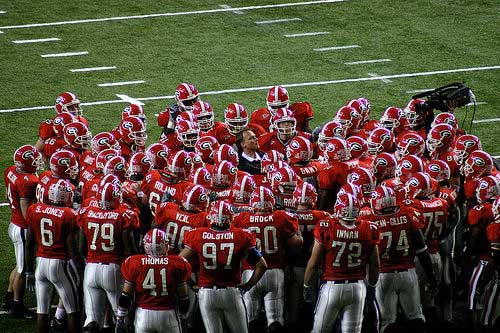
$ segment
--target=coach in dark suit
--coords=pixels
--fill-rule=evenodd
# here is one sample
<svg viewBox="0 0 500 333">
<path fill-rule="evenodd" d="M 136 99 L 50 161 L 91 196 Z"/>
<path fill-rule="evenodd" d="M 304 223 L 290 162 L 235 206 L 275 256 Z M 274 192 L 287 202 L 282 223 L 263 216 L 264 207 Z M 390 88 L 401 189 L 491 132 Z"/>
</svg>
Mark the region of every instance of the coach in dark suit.
<svg viewBox="0 0 500 333">
<path fill-rule="evenodd" d="M 259 151 L 258 140 L 254 132 L 250 128 L 246 128 L 237 135 L 237 139 L 236 143 L 238 150 L 239 160 L 238 169 L 253 175 L 257 175 L 262 174 L 261 169 L 261 161 L 263 153 Z"/>
</svg>

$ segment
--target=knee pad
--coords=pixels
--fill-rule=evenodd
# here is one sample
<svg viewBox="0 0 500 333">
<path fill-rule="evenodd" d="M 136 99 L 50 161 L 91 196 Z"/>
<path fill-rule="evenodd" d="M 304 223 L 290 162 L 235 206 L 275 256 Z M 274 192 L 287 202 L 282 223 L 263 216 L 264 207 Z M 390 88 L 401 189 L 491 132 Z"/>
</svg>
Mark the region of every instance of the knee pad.
<svg viewBox="0 0 500 333">
<path fill-rule="evenodd" d="M 86 326 L 84 327 L 82 332 L 95 333 L 99 333 L 100 329 L 99 325 L 95 322 L 91 322 Z"/>
<path fill-rule="evenodd" d="M 282 332 L 282 330 L 283 326 L 278 321 L 274 321 L 276 322 L 271 323 L 268 328 L 268 332 L 271 333 L 278 333 Z"/>
</svg>

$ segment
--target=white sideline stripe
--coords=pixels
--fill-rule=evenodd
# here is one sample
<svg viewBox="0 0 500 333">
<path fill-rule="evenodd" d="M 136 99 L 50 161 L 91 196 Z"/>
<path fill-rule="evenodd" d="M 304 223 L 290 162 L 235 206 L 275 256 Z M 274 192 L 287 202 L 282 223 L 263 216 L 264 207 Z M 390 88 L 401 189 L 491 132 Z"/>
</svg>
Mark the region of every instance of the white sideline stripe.
<svg viewBox="0 0 500 333">
<path fill-rule="evenodd" d="M 0 30 L 0 34 L 3 34 L 5 32 L 1 31 Z"/>
<path fill-rule="evenodd" d="M 347 62 L 343 64 L 348 65 L 353 65 L 362 64 L 375 63 L 386 62 L 390 62 L 393 60 L 389 59 L 375 59 L 373 60 L 367 60 L 361 61 Z"/>
<path fill-rule="evenodd" d="M 475 120 L 474 119 L 473 124 L 482 123 L 496 122 L 500 121 L 500 118 L 491 118 L 489 119 L 485 119 Z"/>
<path fill-rule="evenodd" d="M 12 42 L 16 44 L 34 43 L 42 42 L 59 41 L 60 41 L 60 38 L 46 38 L 44 39 L 40 39 L 22 40 L 13 40 Z"/>
<path fill-rule="evenodd" d="M 102 67 L 84 68 L 74 69 L 70 69 L 70 72 L 86 72 L 99 71 L 116 69 L 118 67 L 114 66 L 109 66 L 107 67 Z"/>
<path fill-rule="evenodd" d="M 476 105 L 480 105 L 489 104 L 486 102 L 477 102 L 475 103 Z M 475 104 L 473 102 L 469 102 L 471 103 L 466 104 L 466 106 L 472 106 Z"/>
<path fill-rule="evenodd" d="M 225 12 L 231 12 L 236 10 L 243 11 L 273 8 L 278 8 L 302 6 L 324 4 L 344 2 L 349 0 L 319 0 L 317 1 L 312 1 L 292 3 L 261 5 L 242 7 L 236 7 L 206 10 L 179 12 L 162 13 L 128 16 L 114 17 L 91 19 L 41 23 L 36 23 L 20 25 L 2 26 L 0 29 L 13 29 L 39 27 L 63 25 L 84 23 L 101 22 L 122 20 L 135 19 L 162 17 L 183 16 L 188 15 L 209 14 Z"/>
<path fill-rule="evenodd" d="M 496 155 L 498 156 L 493 156 L 493 158 L 500 158 L 500 155 Z"/>
<path fill-rule="evenodd" d="M 389 79 L 379 79 L 384 83 L 392 83 L 393 81 Z M 376 73 L 367 73 L 367 75 L 369 75 L 371 77 L 378 77 L 380 76 Z"/>
<path fill-rule="evenodd" d="M 145 104 L 138 100 L 131 97 L 127 95 L 121 94 L 116 94 L 117 97 L 126 102 L 141 105 L 145 105 Z"/>
<path fill-rule="evenodd" d="M 419 93 L 423 92 L 430 91 L 434 90 L 434 88 L 429 88 L 431 89 L 422 89 L 412 90 L 408 90 L 404 93 L 411 94 Z"/>
<path fill-rule="evenodd" d="M 218 6 L 222 7 L 221 8 L 227 9 L 231 9 L 234 8 L 226 4 L 222 4 Z M 245 13 L 243 11 L 239 10 L 233 10 L 232 12 L 239 15 L 244 15 Z"/>
<path fill-rule="evenodd" d="M 80 52 L 69 52 L 65 53 L 47 54 L 41 55 L 42 58 L 61 57 L 76 56 L 85 55 L 86 55 L 90 52 L 84 51 Z"/>
<path fill-rule="evenodd" d="M 141 84 L 146 82 L 143 80 L 138 80 L 136 81 L 128 81 L 109 83 L 97 84 L 97 86 L 101 87 L 118 86 L 126 85 Z"/>
<path fill-rule="evenodd" d="M 354 48 L 360 48 L 360 46 L 358 45 L 348 45 L 344 46 L 336 46 L 332 47 L 318 48 L 312 50 L 319 52 L 335 50 L 349 49 Z"/>
<path fill-rule="evenodd" d="M 425 76 L 454 73 L 491 70 L 500 69 L 500 65 L 496 65 L 494 66 L 476 67 L 434 71 L 398 74 L 388 75 L 376 77 L 366 77 L 314 82 L 308 82 L 288 84 L 283 84 L 283 86 L 288 88 L 293 87 L 298 87 L 335 84 L 357 82 L 372 81 L 386 79 L 407 78 Z M 229 93 L 243 92 L 264 90 L 268 90 L 272 85 L 267 86 L 240 88 L 218 91 L 200 93 L 200 95 L 213 95 Z M 48 109 L 53 109 L 53 106 L 38 106 L 34 107 L 30 107 L 0 110 L 0 113 L 7 113 L 11 112 L 24 111 Z M 116 100 L 100 101 L 81 103 L 82 106 L 102 105 L 106 104 L 123 103 L 123 100 Z M 160 96 L 137 98 L 137 100 L 144 101 L 174 98 L 172 94 L 171 96 Z"/>
<path fill-rule="evenodd" d="M 257 24 L 268 24 L 281 23 L 295 21 L 302 21 L 302 19 L 300 18 L 291 18 L 287 19 L 278 19 L 274 20 L 258 21 L 254 22 Z"/>
<path fill-rule="evenodd" d="M 0 207 L 7 206 L 9 206 L 9 203 L 0 203 Z"/>
<path fill-rule="evenodd" d="M 5 14 L 7 12 L 5 11 L 0 11 L 0 14 Z"/>
<path fill-rule="evenodd" d="M 297 37 L 312 36 L 321 35 L 330 34 L 330 32 L 311 32 L 307 33 L 303 33 L 293 34 L 288 34 L 284 35 L 284 37 L 291 38 Z"/>
</svg>

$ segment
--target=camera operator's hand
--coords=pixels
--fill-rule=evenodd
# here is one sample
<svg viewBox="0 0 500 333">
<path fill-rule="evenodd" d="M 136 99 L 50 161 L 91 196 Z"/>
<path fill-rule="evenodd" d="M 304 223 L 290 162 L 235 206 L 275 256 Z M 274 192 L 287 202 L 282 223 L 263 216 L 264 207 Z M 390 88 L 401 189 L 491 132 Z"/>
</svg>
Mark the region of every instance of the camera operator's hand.
<svg viewBox="0 0 500 333">
<path fill-rule="evenodd" d="M 457 106 L 458 102 L 455 100 L 448 100 L 447 102 L 447 106 L 448 112 L 453 113 Z"/>
</svg>

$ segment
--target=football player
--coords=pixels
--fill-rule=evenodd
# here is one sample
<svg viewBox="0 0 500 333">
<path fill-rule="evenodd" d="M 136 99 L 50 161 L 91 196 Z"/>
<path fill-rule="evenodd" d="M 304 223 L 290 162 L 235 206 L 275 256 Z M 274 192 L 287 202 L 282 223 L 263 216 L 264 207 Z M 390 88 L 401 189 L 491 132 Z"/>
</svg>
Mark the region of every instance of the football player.
<svg viewBox="0 0 500 333">
<path fill-rule="evenodd" d="M 27 285 L 34 285 L 36 290 L 37 308 L 37 326 L 38 332 L 49 332 L 48 319 L 53 289 L 55 288 L 67 314 L 67 328 L 69 332 L 80 332 L 80 316 L 78 302 L 78 282 L 80 273 L 76 267 L 82 267 L 83 263 L 76 259 L 77 216 L 76 212 L 70 208 L 73 200 L 73 191 L 69 181 L 61 179 L 49 186 L 48 204 L 38 203 L 29 206 L 27 213 L 27 219 L 29 226 L 27 237 L 26 257 L 27 271 Z M 33 274 L 35 258 L 35 246 L 37 261 L 36 270 Z"/>
<path fill-rule="evenodd" d="M 186 233 L 184 239 L 184 248 L 179 255 L 185 258 L 197 257 L 199 267 L 198 284 L 200 288 L 198 295 L 201 313 L 206 331 L 210 333 L 222 332 L 224 325 L 234 332 L 248 333 L 245 305 L 242 298 L 241 291 L 249 291 L 260 279 L 266 270 L 267 265 L 262 255 L 256 248 L 255 237 L 251 232 L 232 226 L 233 215 L 229 202 L 220 200 L 213 203 L 209 213 L 210 227 L 197 228 Z M 241 273 L 240 269 L 243 259 L 255 267 L 251 277 L 246 283 L 241 283 Z"/>
<path fill-rule="evenodd" d="M 304 182 L 300 179 L 299 179 L 292 168 L 287 165 L 282 167 L 279 167 L 276 171 L 272 172 L 269 178 L 271 187 L 275 200 L 276 209 L 280 209 L 290 211 L 295 211 L 295 205 L 293 197 L 293 194 L 297 186 Z"/>
<path fill-rule="evenodd" d="M 326 281 L 321 287 L 316 305 L 312 332 L 321 332 L 333 330 L 336 319 L 339 318 L 342 332 L 361 332 L 365 299 L 369 293 L 371 302 L 374 298 L 374 290 L 378 280 L 380 263 L 378 253 L 379 234 L 376 225 L 358 219 L 359 205 L 355 197 L 349 194 L 338 195 L 335 205 L 335 217 L 320 221 L 314 230 L 314 243 L 311 255 L 306 268 L 304 278 L 304 299 L 308 302 L 312 302 L 313 295 L 312 284 L 313 271 L 322 263 L 323 272 L 321 279 Z"/>
<path fill-rule="evenodd" d="M 3 306 L 4 310 L 11 311 L 15 317 L 22 317 L 28 313 L 26 308 L 23 303 L 23 299 L 25 282 L 25 243 L 28 224 L 26 220 L 26 214 L 28 207 L 36 201 L 36 189 L 38 181 L 37 172 L 43 169 L 43 161 L 42 156 L 34 146 L 30 145 L 25 145 L 18 148 L 15 152 L 13 156 L 14 165 L 7 168 L 4 173 L 4 181 L 6 188 L 6 192 L 11 211 L 11 221 L 8 228 L 8 234 L 14 245 L 14 252 L 16 260 L 16 266 L 12 271 L 9 278 L 9 283 Z"/>
<path fill-rule="evenodd" d="M 199 100 L 199 94 L 197 88 L 193 85 L 189 83 L 180 83 L 176 88 L 174 100 L 170 106 L 160 113 L 157 120 L 158 126 L 163 127 L 163 134 L 168 135 L 174 133 L 174 129 L 176 124 L 176 120 L 178 115 L 183 112 L 191 112 L 193 108 L 194 103 Z"/>
<path fill-rule="evenodd" d="M 134 327 L 136 332 L 181 332 L 176 310 L 180 309 L 181 313 L 186 313 L 189 305 L 187 281 L 191 274 L 191 267 L 185 259 L 176 255 L 168 255 L 169 241 L 166 234 L 158 229 L 151 229 L 144 238 L 144 244 L 145 254 L 134 255 L 126 259 L 120 268 L 125 281 L 119 300 L 119 305 L 117 315 L 117 331 L 126 329 L 128 312 L 135 296 L 136 305 Z"/>
<path fill-rule="evenodd" d="M 122 155 L 127 159 L 129 159 L 133 153 L 140 151 L 144 151 L 147 138 L 146 126 L 140 118 L 135 116 L 131 116 L 123 119 L 120 123 L 118 128 L 119 134 L 118 142 L 120 146 L 120 150 Z"/>
<path fill-rule="evenodd" d="M 213 185 L 210 191 L 213 196 L 218 199 L 229 199 L 231 195 L 231 190 L 237 179 L 238 171 L 234 164 L 226 160 L 223 160 L 219 163 L 215 164 L 213 169 L 212 176 Z"/>
<path fill-rule="evenodd" d="M 200 129 L 200 136 L 208 135 L 216 138 L 219 143 L 224 143 L 232 145 L 236 142 L 236 136 L 230 133 L 229 129 L 225 123 L 221 122 L 215 121 L 215 117 L 214 112 L 211 106 L 208 102 L 202 101 L 197 101 L 193 106 L 193 110 L 192 112 L 199 129 Z"/>
<path fill-rule="evenodd" d="M 268 267 L 261 280 L 248 292 L 244 296 L 250 330 L 255 330 L 256 323 L 263 302 L 267 320 L 267 325 L 270 332 L 280 332 L 284 324 L 284 284 L 285 250 L 292 251 L 300 249 L 303 243 L 302 237 L 299 233 L 297 219 L 293 214 L 280 210 L 274 210 L 275 202 L 272 192 L 267 188 L 260 186 L 253 193 L 250 199 L 250 205 L 254 212 L 243 212 L 236 216 L 233 223 L 235 227 L 243 228 L 251 231 L 255 234 L 257 242 L 257 248 L 262 254 Z M 242 278 L 243 283 L 247 282 L 254 273 L 253 267 L 248 263 L 244 263 Z"/>
</svg>

